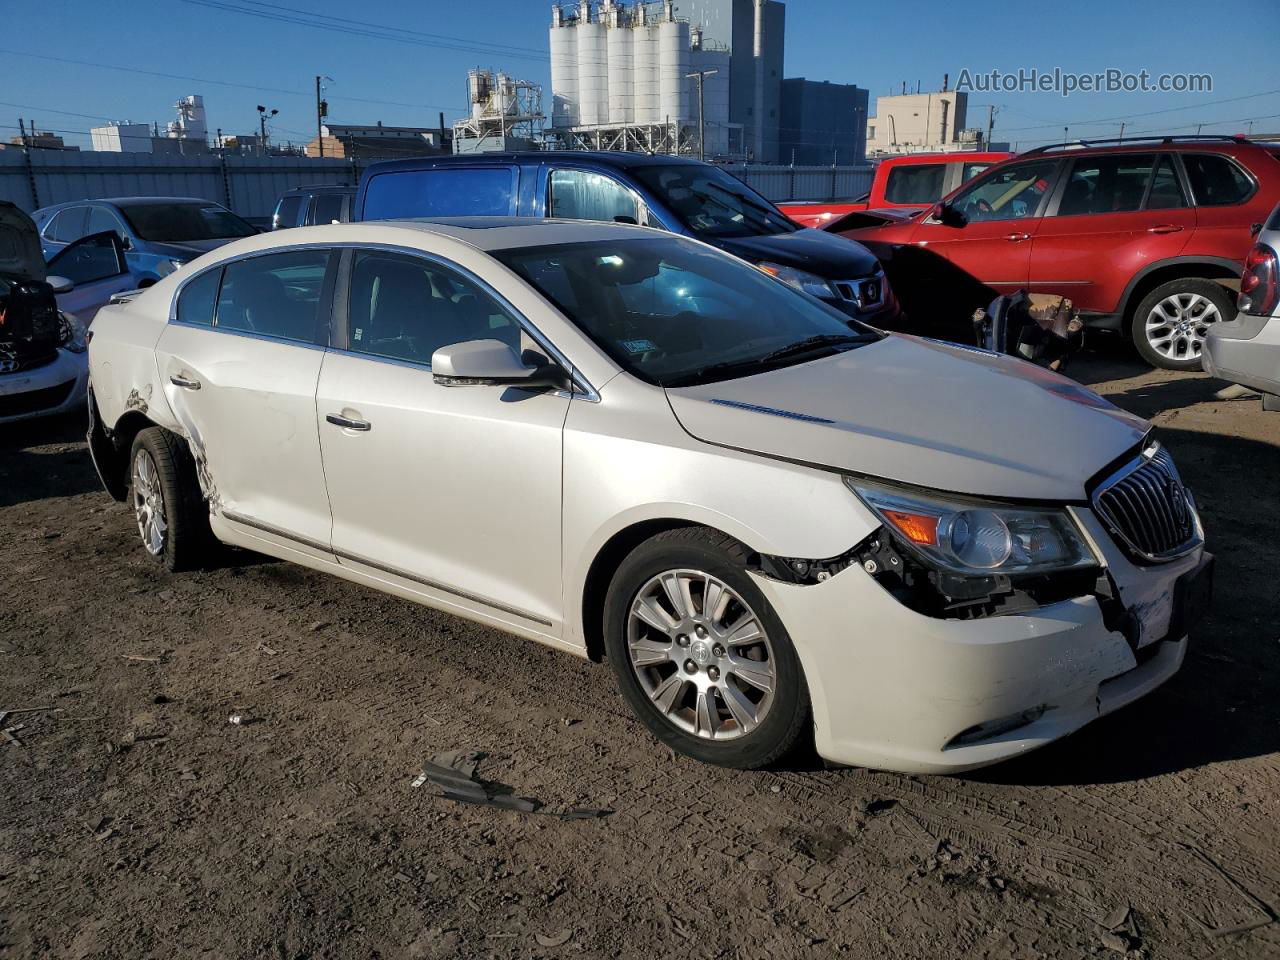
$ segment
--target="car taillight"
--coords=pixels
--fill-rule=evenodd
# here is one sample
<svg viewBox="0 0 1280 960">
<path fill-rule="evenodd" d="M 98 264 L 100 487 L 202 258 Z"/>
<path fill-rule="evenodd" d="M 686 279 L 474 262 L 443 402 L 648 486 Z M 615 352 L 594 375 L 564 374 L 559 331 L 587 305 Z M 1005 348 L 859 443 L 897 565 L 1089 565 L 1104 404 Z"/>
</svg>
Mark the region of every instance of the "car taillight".
<svg viewBox="0 0 1280 960">
<path fill-rule="evenodd" d="M 1278 276 L 1280 268 L 1276 252 L 1260 242 L 1251 249 L 1245 261 L 1237 306 L 1240 312 L 1255 315 L 1271 315 L 1280 301 L 1280 285 Z"/>
</svg>

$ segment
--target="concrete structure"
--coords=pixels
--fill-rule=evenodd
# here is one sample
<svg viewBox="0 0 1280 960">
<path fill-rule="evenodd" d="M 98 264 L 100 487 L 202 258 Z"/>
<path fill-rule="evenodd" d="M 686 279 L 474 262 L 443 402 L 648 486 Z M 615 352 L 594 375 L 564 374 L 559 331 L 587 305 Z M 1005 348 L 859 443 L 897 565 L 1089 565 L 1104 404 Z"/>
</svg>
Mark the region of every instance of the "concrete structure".
<svg viewBox="0 0 1280 960">
<path fill-rule="evenodd" d="M 150 124 L 132 123 L 118 123 L 105 126 L 91 128 L 90 133 L 92 150 L 97 151 L 124 153 L 151 153 L 153 132 Z"/>
<path fill-rule="evenodd" d="M 868 91 L 855 85 L 813 81 L 802 78 L 783 79 L 780 118 L 780 161 L 786 163 L 809 164 L 862 164 L 865 160 L 868 99 Z"/>
<path fill-rule="evenodd" d="M 202 143 L 207 142 L 207 128 L 203 98 L 198 95 L 191 95 L 180 100 L 174 105 L 178 115 L 177 119 L 168 123 L 166 129 L 168 138 L 173 139 L 193 140 Z"/>
<path fill-rule="evenodd" d="M 627 6 L 620 0 L 579 0 L 570 6 L 553 5 L 550 35 L 552 93 L 551 138 L 563 147 L 627 149 L 698 154 L 699 119 L 696 80 L 689 74 L 710 70 L 717 72 L 704 78 L 702 126 L 705 130 L 707 157 L 778 159 L 778 131 L 783 50 L 784 6 L 776 0 L 664 0 Z"/>
<path fill-rule="evenodd" d="M 454 124 L 452 138 L 452 151 L 456 153 L 470 153 L 535 149 L 541 138 L 545 117 L 542 110 L 542 89 L 540 85 L 515 79 L 504 73 L 477 69 L 468 72 L 468 116 Z"/>
<path fill-rule="evenodd" d="M 922 152 L 949 152 L 980 149 L 981 145 L 981 131 L 966 128 L 968 93 L 949 90 L 946 76 L 939 92 L 905 93 L 876 98 L 875 116 L 867 120 L 866 149 L 870 155 L 888 155 Z"/>
<path fill-rule="evenodd" d="M 80 151 L 80 146 L 67 146 L 62 137 L 50 131 L 37 131 L 34 126 L 24 135 L 18 135 L 11 137 L 8 146 L 22 148 L 71 151 Z M 0 148 L 6 145 L 0 144 Z"/>
<path fill-rule="evenodd" d="M 372 125 L 326 124 L 322 127 L 324 139 L 324 157 L 357 159 L 363 162 L 377 160 L 451 152 L 452 133 L 443 126 L 443 115 L 441 115 L 441 125 L 435 128 L 427 128 L 384 126 L 380 121 Z M 319 140 L 314 138 L 304 149 L 306 157 L 320 157 Z"/>
</svg>

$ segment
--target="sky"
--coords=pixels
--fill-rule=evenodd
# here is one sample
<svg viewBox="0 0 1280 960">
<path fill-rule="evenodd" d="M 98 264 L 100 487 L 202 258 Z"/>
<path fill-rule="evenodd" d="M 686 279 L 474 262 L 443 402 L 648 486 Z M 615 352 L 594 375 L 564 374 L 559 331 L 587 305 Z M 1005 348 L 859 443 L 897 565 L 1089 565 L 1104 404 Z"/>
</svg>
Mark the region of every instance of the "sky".
<svg viewBox="0 0 1280 960">
<path fill-rule="evenodd" d="M 379 0 L 166 0 L 0 0 L 0 136 L 17 135 L 18 117 L 61 132 L 68 143 L 88 147 L 87 129 L 113 119 L 163 124 L 174 117 L 173 102 L 193 92 L 204 97 L 211 132 L 256 133 L 258 104 L 280 111 L 271 127 L 273 140 L 304 142 L 315 133 L 314 77 L 323 74 L 332 122 L 434 126 L 442 109 L 449 124 L 464 112 L 466 70 L 488 66 L 545 85 L 544 107 L 551 105 L 547 46 L 550 0 L 487 0 L 483 3 Z M 874 98 L 896 88 L 938 89 L 946 72 L 954 85 L 964 69 L 975 75 L 1023 70 L 1092 72 L 1208 73 L 1213 90 L 1197 93 L 973 92 L 969 98 L 969 126 L 985 126 L 988 104 L 996 108 L 994 138 L 1026 147 L 1067 137 L 1108 137 L 1119 133 L 1191 133 L 1280 133 L 1280 5 L 1273 0 L 1219 7 L 1201 0 L 1080 0 L 1034 4 L 924 0 L 870 3 L 847 0 L 787 0 L 786 5 L 786 75 L 864 86 Z M 321 15 L 330 18 L 331 30 L 313 26 Z"/>
</svg>

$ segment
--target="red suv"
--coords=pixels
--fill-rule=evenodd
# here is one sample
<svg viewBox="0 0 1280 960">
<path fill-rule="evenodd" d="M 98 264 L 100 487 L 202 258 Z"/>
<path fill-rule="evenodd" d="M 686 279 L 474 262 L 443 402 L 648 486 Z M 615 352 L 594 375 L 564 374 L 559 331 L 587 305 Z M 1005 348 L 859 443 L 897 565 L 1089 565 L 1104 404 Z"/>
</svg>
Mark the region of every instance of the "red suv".
<svg viewBox="0 0 1280 960">
<path fill-rule="evenodd" d="M 1089 141 L 1038 148 L 988 170 L 932 208 L 902 222 L 840 232 L 877 252 L 908 313 L 925 320 L 943 304 L 958 304 L 964 314 L 999 294 L 1023 289 L 1061 294 L 1073 300 L 1091 326 L 1126 332 L 1146 361 L 1170 369 L 1198 369 L 1204 334 L 1210 324 L 1236 315 L 1231 284 L 1238 279 L 1254 234 L 1280 198 L 1280 145 L 1223 137 L 1166 137 L 1119 141 Z"/>
</svg>

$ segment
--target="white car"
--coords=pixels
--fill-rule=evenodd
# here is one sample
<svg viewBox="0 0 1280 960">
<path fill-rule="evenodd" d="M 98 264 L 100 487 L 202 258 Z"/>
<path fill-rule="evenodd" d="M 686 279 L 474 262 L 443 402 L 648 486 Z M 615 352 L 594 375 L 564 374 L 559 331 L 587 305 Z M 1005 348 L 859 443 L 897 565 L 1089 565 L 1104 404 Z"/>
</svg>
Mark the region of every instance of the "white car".
<svg viewBox="0 0 1280 960">
<path fill-rule="evenodd" d="M 703 761 L 748 768 L 772 763 L 809 730 L 827 760 L 906 771 L 960 771 L 1021 754 L 1064 735 L 1157 687 L 1180 667 L 1189 624 L 1206 603 L 1212 568 L 1193 501 L 1148 425 L 1060 376 L 1008 357 L 849 325 L 844 315 L 735 258 L 697 241 L 626 224 L 477 219 L 323 225 L 245 239 L 206 255 L 129 302 L 102 310 L 90 348 L 94 456 L 109 491 L 132 504 L 146 551 L 173 570 L 198 563 L 212 538 L 315 568 L 594 659 L 608 658 L 626 698 L 658 739 Z"/>
<path fill-rule="evenodd" d="M 37 229 L 29 216 L 11 203 L 0 201 L 0 425 L 84 408 L 88 370 L 86 359 L 86 329 L 99 308 L 113 295 L 134 286 L 119 239 L 113 234 L 98 234 L 69 245 L 47 264 L 42 256 Z"/>
</svg>

